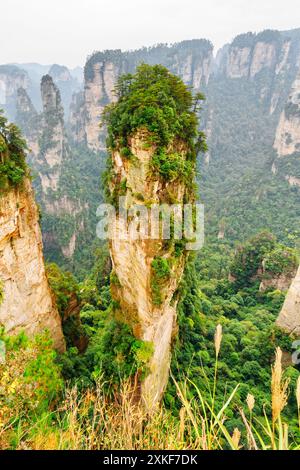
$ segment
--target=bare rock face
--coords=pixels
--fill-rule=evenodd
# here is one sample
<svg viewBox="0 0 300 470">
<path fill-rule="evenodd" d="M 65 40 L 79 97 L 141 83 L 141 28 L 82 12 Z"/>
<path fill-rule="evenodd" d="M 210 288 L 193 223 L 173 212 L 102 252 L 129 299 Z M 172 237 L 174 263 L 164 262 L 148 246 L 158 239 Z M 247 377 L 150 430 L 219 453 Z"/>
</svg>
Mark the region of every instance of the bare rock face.
<svg viewBox="0 0 300 470">
<path fill-rule="evenodd" d="M 61 320 L 55 305 L 45 272 L 41 234 L 38 219 L 38 212 L 29 180 L 26 180 L 22 189 L 13 189 L 1 196 L 0 201 L 0 277 L 3 295 L 3 300 L 0 306 L 0 323 L 4 325 L 8 334 L 15 334 L 24 330 L 30 337 L 47 329 L 53 339 L 55 348 L 60 351 L 64 350 L 65 344 L 61 326 Z"/>
<path fill-rule="evenodd" d="M 79 82 L 76 77 L 73 77 L 69 69 L 65 66 L 55 64 L 51 66 L 51 67 L 48 73 L 52 78 L 55 84 L 60 90 L 61 100 L 66 114 L 69 118 L 69 111 L 72 100 L 73 93 L 80 91 L 81 86 Z"/>
<path fill-rule="evenodd" d="M 193 52 L 189 52 L 184 58 L 179 56 L 177 53 L 174 57 L 174 62 L 171 67 L 172 71 L 178 75 L 182 79 L 185 84 L 192 86 L 195 90 L 199 90 L 202 85 L 207 85 L 209 80 L 211 71 L 212 63 L 212 54 L 200 54 L 198 55 Z"/>
<path fill-rule="evenodd" d="M 286 297 L 283 307 L 277 320 L 276 324 L 285 331 L 292 335 L 299 336 L 300 334 L 300 266 L 298 271 L 291 285 Z"/>
<path fill-rule="evenodd" d="M 264 279 L 261 281 L 260 288 L 259 287 L 260 292 L 264 292 L 269 289 L 284 291 L 288 290 L 292 282 L 294 273 L 289 273 L 291 274 L 283 274 L 276 276 L 274 276 L 269 279 Z"/>
<path fill-rule="evenodd" d="M 14 119 L 15 115 L 16 100 L 17 92 L 19 88 L 28 89 L 30 82 L 27 72 L 14 65 L 0 65 L 0 108 L 2 108 L 6 111 L 7 115 L 10 119 Z"/>
<path fill-rule="evenodd" d="M 17 124 L 22 130 L 22 131 L 26 136 L 27 143 L 31 153 L 36 157 L 37 157 L 39 149 L 38 143 L 39 135 L 39 117 L 26 90 L 23 88 L 19 88 L 17 91 L 16 106 L 16 118 L 15 120 Z"/>
<path fill-rule="evenodd" d="M 288 182 L 290 186 L 296 186 L 300 187 L 300 178 L 299 178 L 292 176 L 287 175 L 286 178 L 286 179 Z"/>
<path fill-rule="evenodd" d="M 41 86 L 41 93 L 43 106 L 42 125 L 40 140 L 40 146 L 38 158 L 38 163 L 43 166 L 43 171 L 41 177 L 42 192 L 46 193 L 49 188 L 56 192 L 60 174 L 61 166 L 66 150 L 66 146 L 64 132 L 64 115 L 61 103 L 60 94 L 58 89 L 49 75 L 42 77 Z M 46 174 L 47 178 L 43 178 L 44 174 Z"/>
<path fill-rule="evenodd" d="M 245 47 L 241 48 L 236 46 L 231 47 L 228 56 L 227 69 L 227 76 L 230 78 L 235 78 L 248 77 L 249 73 L 249 67 L 251 56 L 251 47 Z"/>
<path fill-rule="evenodd" d="M 84 101 L 84 93 L 85 92 L 81 91 L 73 94 L 70 106 L 70 111 L 68 125 L 70 130 L 70 134 L 72 139 L 74 143 L 79 144 L 84 144 L 87 142 L 87 138 L 85 126 L 85 119 L 86 115 Z"/>
<path fill-rule="evenodd" d="M 231 45 L 227 46 L 220 51 L 219 59 L 217 56 L 218 66 L 224 70 L 227 77 L 232 79 L 243 78 L 248 78 L 253 79 L 264 69 L 269 69 L 274 71 L 274 75 L 279 75 L 286 70 L 291 46 L 291 40 L 281 38 L 279 33 L 266 31 L 257 35 L 249 33 L 245 35 L 241 35 L 236 38 Z M 279 97 L 275 95 L 273 95 L 271 107 L 275 108 Z"/>
<path fill-rule="evenodd" d="M 103 60 L 92 65 L 92 75 L 87 77 L 85 85 L 85 89 L 84 93 L 85 99 L 86 117 L 85 130 L 88 147 L 94 150 L 105 149 L 105 139 L 101 139 L 101 135 L 99 126 L 101 121 L 101 116 L 105 105 L 114 100 L 113 89 L 121 70 L 112 62 L 107 62 Z"/>
<path fill-rule="evenodd" d="M 119 50 L 114 50 L 94 53 L 87 61 L 85 68 L 85 83 L 83 95 L 79 93 L 73 97 L 70 116 L 70 128 L 74 142 L 80 143 L 85 142 L 93 151 L 105 150 L 105 130 L 100 128 L 103 109 L 107 104 L 116 101 L 113 91 L 119 76 L 124 73 L 133 73 L 140 62 L 152 64 L 159 63 L 168 67 L 171 72 L 181 77 L 185 84 L 193 87 L 196 91 L 201 89 L 207 85 L 211 74 L 213 58 L 213 49 L 209 41 L 202 40 L 182 41 L 184 42 L 169 47 L 165 45 L 123 53 Z"/>
<path fill-rule="evenodd" d="M 291 155 L 300 150 L 300 71 L 298 74 L 292 86 L 287 105 L 281 115 L 277 130 L 274 145 L 275 150 L 277 150 L 279 158 Z"/>
<path fill-rule="evenodd" d="M 271 68 L 274 66 L 276 58 L 276 49 L 275 44 L 271 43 L 265 43 L 259 41 L 255 46 L 251 63 L 250 72 L 250 76 L 253 77 L 257 74 L 264 68 Z"/>
<path fill-rule="evenodd" d="M 151 407 L 157 403 L 161 398 L 169 376 L 170 359 L 172 335 L 176 329 L 176 299 L 174 295 L 182 276 L 186 255 L 182 253 L 176 257 L 172 248 L 166 248 L 163 239 L 134 239 L 126 237 L 128 225 L 120 211 L 117 216 L 115 236 L 111 240 L 110 249 L 114 273 L 117 280 L 112 285 L 113 298 L 119 303 L 122 320 L 130 324 L 136 337 L 153 344 L 153 354 L 149 363 L 149 373 L 142 384 L 142 396 L 147 406 Z M 112 190 L 126 180 L 126 190 L 124 194 L 125 206 L 129 208 L 133 204 L 137 204 L 146 208 L 149 201 L 159 204 L 166 201 L 167 194 L 171 194 L 179 203 L 183 202 L 185 191 L 185 185 L 177 180 L 167 183 L 151 175 L 150 162 L 156 148 L 146 145 L 145 135 L 139 131 L 130 141 L 130 149 L 134 157 L 130 159 L 122 156 L 119 150 L 113 150 L 112 157 L 115 176 L 112 183 Z M 155 288 L 155 272 L 153 262 L 158 259 L 169 266 L 169 272 L 164 281 Z M 185 156 L 185 149 L 182 143 L 178 142 L 169 147 L 170 153 L 178 152 Z"/>
<path fill-rule="evenodd" d="M 81 203 L 70 196 L 61 182 L 64 166 L 72 157 L 65 128 L 64 113 L 59 90 L 50 75 L 44 75 L 41 82 L 41 95 L 43 107 L 42 113 L 38 114 L 35 110 L 25 90 L 18 89 L 17 114 L 17 121 L 24 133 L 31 151 L 28 159 L 31 165 L 38 175 L 36 182 L 39 195 L 39 201 L 45 216 L 61 218 L 65 217 L 72 220 L 84 210 Z M 77 240 L 74 222 L 74 230 L 69 234 L 69 238 L 46 225 L 43 226 L 43 234 L 46 250 L 54 245 L 56 250 L 60 248 L 62 255 L 66 258 L 72 258 L 76 247 Z M 60 76 L 65 74 L 64 68 L 59 67 Z M 84 229 L 77 224 L 77 231 Z M 63 238 L 63 243 L 59 240 L 59 236 Z"/>
</svg>

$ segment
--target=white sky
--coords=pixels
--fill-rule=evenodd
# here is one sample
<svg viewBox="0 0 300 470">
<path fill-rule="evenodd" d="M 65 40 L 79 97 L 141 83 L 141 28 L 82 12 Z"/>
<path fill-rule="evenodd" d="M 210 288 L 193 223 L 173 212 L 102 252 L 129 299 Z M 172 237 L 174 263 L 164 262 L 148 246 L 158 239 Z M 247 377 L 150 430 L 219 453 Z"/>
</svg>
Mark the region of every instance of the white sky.
<svg viewBox="0 0 300 470">
<path fill-rule="evenodd" d="M 1 0 L 0 7 L 1 16 L 0 41 L 0 64 L 11 62 L 37 62 L 45 64 L 57 63 L 69 66 L 84 65 L 87 55 L 96 50 L 119 48 L 124 50 L 138 48 L 144 45 L 148 46 L 160 42 L 177 42 L 185 39 L 200 38 L 210 39 L 217 49 L 241 32 L 258 31 L 265 29 L 291 29 L 300 27 L 300 0 Z"/>
</svg>

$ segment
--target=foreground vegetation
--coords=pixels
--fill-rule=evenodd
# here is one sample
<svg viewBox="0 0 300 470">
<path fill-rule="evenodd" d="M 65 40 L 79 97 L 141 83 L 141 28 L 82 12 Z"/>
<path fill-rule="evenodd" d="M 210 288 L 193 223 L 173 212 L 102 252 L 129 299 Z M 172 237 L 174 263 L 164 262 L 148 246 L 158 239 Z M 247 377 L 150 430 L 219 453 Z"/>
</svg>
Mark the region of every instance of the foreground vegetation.
<svg viewBox="0 0 300 470">
<path fill-rule="evenodd" d="M 242 407 L 236 408 L 235 412 L 241 419 L 241 425 L 230 432 L 227 425 L 229 408 L 240 385 L 224 397 L 220 405 L 215 401 L 218 384 L 219 358 L 222 342 L 222 326 L 218 325 L 215 332 L 214 341 L 215 362 L 214 367 L 214 379 L 209 385 L 210 396 L 206 398 L 194 382 L 188 379 L 178 382 L 172 377 L 180 405 L 179 415 L 175 416 L 163 404 L 150 413 L 136 401 L 135 381 L 126 380 L 112 398 L 108 398 L 103 383 L 99 380 L 94 388 L 79 392 L 76 387 L 63 389 L 57 365 L 47 335 L 39 337 L 32 343 L 23 335 L 10 339 L 2 336 L 7 346 L 7 359 L 6 364 L 1 365 L 0 400 L 1 409 L 0 422 L 0 449 L 7 449 L 64 450 L 81 449 L 87 450 L 114 449 L 186 449 L 217 450 L 224 449 L 275 450 L 300 449 L 300 440 L 290 439 L 288 422 L 283 418 L 282 413 L 288 402 L 289 382 L 282 371 L 282 350 L 277 348 L 272 372 L 271 391 L 271 402 L 265 404 L 273 410 L 270 419 L 265 412 L 263 420 L 257 419 L 253 411 L 255 404 L 255 397 L 249 393 Z M 298 414 L 300 410 L 300 377 L 296 389 L 290 389 L 297 401 Z M 300 432 L 300 421 L 297 426 Z"/>
<path fill-rule="evenodd" d="M 256 263 L 258 269 L 263 259 L 274 260 L 265 265 L 276 272 L 279 265 L 288 273 L 295 267 L 296 252 L 284 249 L 270 234 L 263 232 L 234 251 L 224 241 L 206 246 L 195 259 L 190 259 L 179 293 L 181 299 L 178 308 L 179 335 L 174 347 L 171 375 L 163 403 L 150 415 L 144 407 L 137 405 L 135 389 L 138 377 L 147 372 L 144 367 L 150 353 L 141 341 L 136 340 L 127 325 L 111 319 L 112 303 L 109 284 L 114 278 L 105 272 L 104 251 L 89 278 L 79 284 L 71 274 L 63 272 L 53 264 L 48 267 L 48 275 L 56 296 L 58 308 L 62 316 L 68 347 L 67 352 L 59 356 L 53 352 L 50 340 L 46 334 L 29 341 L 23 333 L 16 337 L 7 337 L 2 331 L 1 340 L 6 344 L 6 362 L 0 365 L 0 448 L 6 449 L 298 449 L 300 445 L 299 413 L 300 409 L 300 387 L 299 370 L 291 363 L 292 340 L 273 325 L 282 305 L 285 294 L 273 288 L 261 293 L 259 286 L 263 276 L 271 272 L 255 273 L 249 268 Z M 68 317 L 75 298 L 79 307 Z M 236 277 L 228 281 L 228 272 L 234 272 Z"/>
</svg>

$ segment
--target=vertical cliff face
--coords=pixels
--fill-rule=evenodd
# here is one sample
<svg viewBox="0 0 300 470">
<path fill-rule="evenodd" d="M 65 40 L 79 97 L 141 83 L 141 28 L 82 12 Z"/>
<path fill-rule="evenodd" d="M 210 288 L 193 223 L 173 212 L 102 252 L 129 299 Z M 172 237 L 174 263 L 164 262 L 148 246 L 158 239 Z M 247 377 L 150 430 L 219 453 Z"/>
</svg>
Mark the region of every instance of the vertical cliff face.
<svg viewBox="0 0 300 470">
<path fill-rule="evenodd" d="M 60 92 L 61 98 L 65 113 L 68 118 L 69 114 L 69 109 L 72 101 L 72 97 L 75 92 L 79 91 L 81 87 L 79 82 L 78 82 L 77 78 L 73 77 L 69 69 L 65 66 L 55 64 L 50 67 L 48 74 L 52 77 L 55 84 L 58 88 Z"/>
<path fill-rule="evenodd" d="M 275 136 L 274 147 L 277 155 L 273 163 L 272 171 L 275 171 L 280 177 L 285 179 L 291 187 L 300 187 L 300 170 L 299 166 L 300 148 L 300 67 L 298 70 L 295 80 L 293 81 L 286 105 L 281 113 Z"/>
<path fill-rule="evenodd" d="M 282 309 L 276 323 L 281 328 L 288 333 L 296 336 L 300 336 L 300 266 L 297 273 L 290 287 L 288 292 Z"/>
<path fill-rule="evenodd" d="M 263 68 L 272 69 L 275 67 L 277 59 L 277 53 L 281 49 L 281 44 L 278 44 L 278 37 L 274 34 L 270 32 L 269 38 L 266 33 L 262 33 L 256 36 L 256 35 L 250 33 L 236 37 L 229 49 L 226 67 L 226 73 L 229 78 L 238 78 L 247 77 L 254 78 Z"/>
<path fill-rule="evenodd" d="M 67 150 L 64 132 L 64 112 L 61 103 L 60 92 L 49 75 L 42 77 L 41 86 L 41 92 L 43 108 L 41 133 L 39 141 L 39 153 L 37 161 L 41 166 L 42 170 L 40 173 L 40 177 L 43 194 L 46 194 L 48 189 L 55 191 L 57 190 L 61 169 L 62 162 L 66 155 Z"/>
<path fill-rule="evenodd" d="M 186 85 L 192 86 L 194 90 L 198 90 L 204 87 L 208 84 L 212 69 L 213 56 L 212 53 L 212 46 L 208 41 L 200 40 L 193 40 L 191 41 L 184 41 L 170 48 L 168 60 L 166 57 L 164 63 L 165 65 L 169 59 L 169 64 L 170 70 L 181 78 Z"/>
<path fill-rule="evenodd" d="M 292 86 L 286 107 L 282 113 L 280 119 L 277 129 L 275 138 L 274 147 L 277 152 L 279 157 L 285 157 L 300 151 L 300 70 Z"/>
<path fill-rule="evenodd" d="M 38 143 L 39 137 L 39 116 L 33 105 L 31 100 L 26 90 L 22 87 L 17 90 L 16 107 L 16 118 L 15 120 L 17 124 L 22 130 L 23 134 L 26 135 L 26 139 L 30 150 L 30 153 L 36 157 L 38 156 L 39 147 Z"/>
<path fill-rule="evenodd" d="M 70 123 L 73 138 L 75 142 L 81 142 L 85 140 L 89 148 L 96 151 L 105 149 L 105 131 L 99 127 L 104 106 L 116 99 L 113 90 L 121 73 L 133 73 L 140 62 L 151 64 L 159 63 L 169 68 L 171 72 L 177 74 L 187 85 L 191 86 L 196 90 L 207 86 L 211 72 L 213 57 L 213 48 L 211 42 L 204 40 L 193 40 L 182 42 L 169 47 L 165 45 L 123 53 L 119 50 L 97 52 L 88 58 L 85 68 L 85 82 L 83 100 L 79 94 L 73 98 Z"/>
<path fill-rule="evenodd" d="M 153 354 L 147 360 L 148 374 L 141 384 L 142 396 L 147 406 L 151 408 L 160 400 L 168 380 L 172 338 L 176 331 L 176 292 L 182 276 L 187 255 L 186 240 L 177 237 L 178 228 L 182 229 L 184 204 L 193 203 L 196 151 L 195 138 L 199 137 L 199 148 L 205 149 L 203 133 L 198 134 L 195 110 L 198 105 L 184 83 L 162 66 L 143 65 L 137 68 L 136 74 L 122 77 L 117 90 L 118 101 L 106 110 L 105 121 L 108 126 L 108 143 L 111 156 L 111 167 L 109 178 L 110 199 L 117 209 L 115 222 L 111 233 L 110 248 L 113 270 L 111 281 L 112 296 L 115 302 L 115 314 L 118 319 L 131 325 L 135 338 L 151 344 Z M 161 217 L 165 220 L 170 231 L 168 236 L 161 226 Z M 176 204 L 176 209 L 169 205 Z M 178 128 L 179 121 L 182 127 Z"/>
<path fill-rule="evenodd" d="M 23 189 L 13 189 L 0 197 L 0 277 L 2 286 L 3 300 L 0 306 L 0 324 L 4 325 L 8 334 L 15 334 L 24 330 L 28 335 L 32 336 L 47 329 L 53 339 L 55 348 L 64 351 L 64 340 L 61 325 L 61 321 L 53 299 L 53 295 L 50 290 L 45 272 L 41 234 L 38 219 L 38 213 L 29 180 L 25 180 Z"/>
<path fill-rule="evenodd" d="M 250 69 L 250 76 L 253 77 L 257 74 L 264 68 L 273 68 L 275 64 L 276 58 L 276 44 L 272 43 L 267 43 L 262 41 L 258 41 L 254 47 L 252 59 Z"/>
<path fill-rule="evenodd" d="M 41 234 L 39 224 L 38 211 L 34 199 L 25 158 L 26 145 L 22 138 L 18 129 L 12 124 L 8 124 L 5 118 L 0 116 L 0 253 L 0 287 L 1 291 L 0 314 L 0 324 L 4 325 L 8 333 L 16 333 L 23 330 L 31 336 L 48 328 L 54 341 L 55 347 L 60 350 L 64 350 L 64 342 L 59 315 L 49 288 L 44 265 Z"/>
<path fill-rule="evenodd" d="M 29 87 L 30 81 L 28 74 L 23 70 L 16 66 L 10 65 L 0 65 L 0 107 L 6 111 L 8 117 L 12 120 L 15 116 L 16 108 L 16 104 L 17 90 L 20 88 L 26 89 Z"/>
<path fill-rule="evenodd" d="M 249 69 L 251 60 L 251 47 L 244 47 L 232 46 L 228 52 L 228 55 L 226 67 L 226 75 L 230 78 L 235 78 L 248 77 L 249 73 Z"/>
<path fill-rule="evenodd" d="M 184 255 L 174 256 L 174 246 L 166 250 L 164 242 L 161 238 L 154 240 L 138 240 L 124 239 L 128 226 L 122 216 L 118 214 L 116 226 L 116 237 L 112 239 L 110 248 L 114 272 L 119 280 L 112 286 L 113 298 L 119 302 L 123 318 L 130 322 L 137 337 L 152 344 L 154 352 L 149 364 L 149 373 L 142 386 L 143 396 L 147 403 L 152 404 L 160 400 L 168 379 L 170 360 L 172 335 L 176 329 L 176 301 L 174 294 L 179 284 L 183 271 L 185 259 Z M 186 188 L 184 184 L 175 180 L 167 184 L 158 178 L 151 176 L 151 161 L 155 151 L 155 147 L 145 149 L 147 143 L 146 136 L 139 132 L 130 141 L 130 149 L 136 161 L 132 162 L 121 156 L 119 149 L 112 153 L 115 176 L 113 183 L 113 187 L 126 181 L 125 203 L 128 208 L 133 204 L 146 207 L 146 201 L 150 201 L 154 204 L 161 204 L 167 201 L 171 194 L 178 204 L 182 204 Z M 156 261 L 166 264 L 168 272 L 163 280 L 156 287 L 155 266 Z M 170 155 L 174 152 L 179 152 L 183 159 L 187 156 L 184 147 L 180 142 L 169 147 Z M 143 194 L 144 201 L 140 201 Z"/>
<path fill-rule="evenodd" d="M 77 234 L 84 228 L 81 220 L 77 224 L 77 218 L 83 211 L 84 205 L 68 187 L 71 184 L 65 174 L 72 163 L 72 155 L 69 145 L 64 122 L 64 113 L 59 90 L 50 75 L 44 75 L 41 81 L 41 96 L 43 108 L 42 113 L 38 114 L 35 110 L 25 90 L 18 89 L 17 112 L 17 122 L 23 130 L 28 142 L 30 150 L 29 161 L 31 166 L 38 175 L 35 184 L 39 202 L 43 211 L 43 235 L 47 254 L 58 250 L 64 258 L 72 258 L 76 248 Z"/>
<path fill-rule="evenodd" d="M 237 36 L 231 44 L 222 49 L 217 59 L 217 68 L 219 73 L 224 73 L 229 79 L 236 79 L 240 78 L 255 79 L 260 76 L 262 72 L 268 71 L 273 75 L 273 79 L 269 84 L 265 83 L 266 88 L 261 91 L 261 98 L 263 98 L 271 92 L 270 101 L 270 110 L 271 114 L 275 111 L 281 93 L 278 89 L 278 85 L 282 85 L 282 79 L 284 80 L 290 64 L 288 64 L 292 41 L 288 38 L 286 38 L 276 31 L 265 31 L 257 35 L 250 33 L 244 34 Z M 275 78 L 279 76 L 281 76 L 279 81 Z"/>
<path fill-rule="evenodd" d="M 86 115 L 85 128 L 86 139 L 88 147 L 94 150 L 105 149 L 105 138 L 100 131 L 101 116 L 105 105 L 114 100 L 113 89 L 116 83 L 118 77 L 121 71 L 119 67 L 108 58 L 108 60 L 103 56 L 101 59 L 100 55 L 98 61 L 90 65 L 85 76 L 84 103 Z"/>
</svg>

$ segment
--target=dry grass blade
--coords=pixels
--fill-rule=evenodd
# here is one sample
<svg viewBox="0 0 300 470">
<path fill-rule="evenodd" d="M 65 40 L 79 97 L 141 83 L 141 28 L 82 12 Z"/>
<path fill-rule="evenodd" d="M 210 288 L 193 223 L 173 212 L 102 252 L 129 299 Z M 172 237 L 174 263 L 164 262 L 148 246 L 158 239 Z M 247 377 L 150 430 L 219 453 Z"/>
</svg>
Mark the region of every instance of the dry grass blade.
<svg viewBox="0 0 300 470">
<path fill-rule="evenodd" d="M 258 447 L 250 426 L 248 422 L 244 413 L 243 409 L 239 409 L 240 414 L 245 425 L 247 431 L 247 435 L 249 444 L 249 450 L 253 449 L 254 450 L 258 450 Z"/>
<path fill-rule="evenodd" d="M 272 400 L 272 417 L 273 425 L 278 420 L 282 411 L 287 404 L 288 394 L 288 390 L 289 380 L 282 380 L 282 352 L 279 346 L 276 350 L 275 359 L 275 363 L 272 369 L 272 380 L 271 384 Z"/>
<path fill-rule="evenodd" d="M 218 324 L 215 331 L 214 340 L 215 349 L 216 353 L 216 357 L 218 357 L 220 350 L 222 339 L 222 325 L 220 324 Z"/>
</svg>

